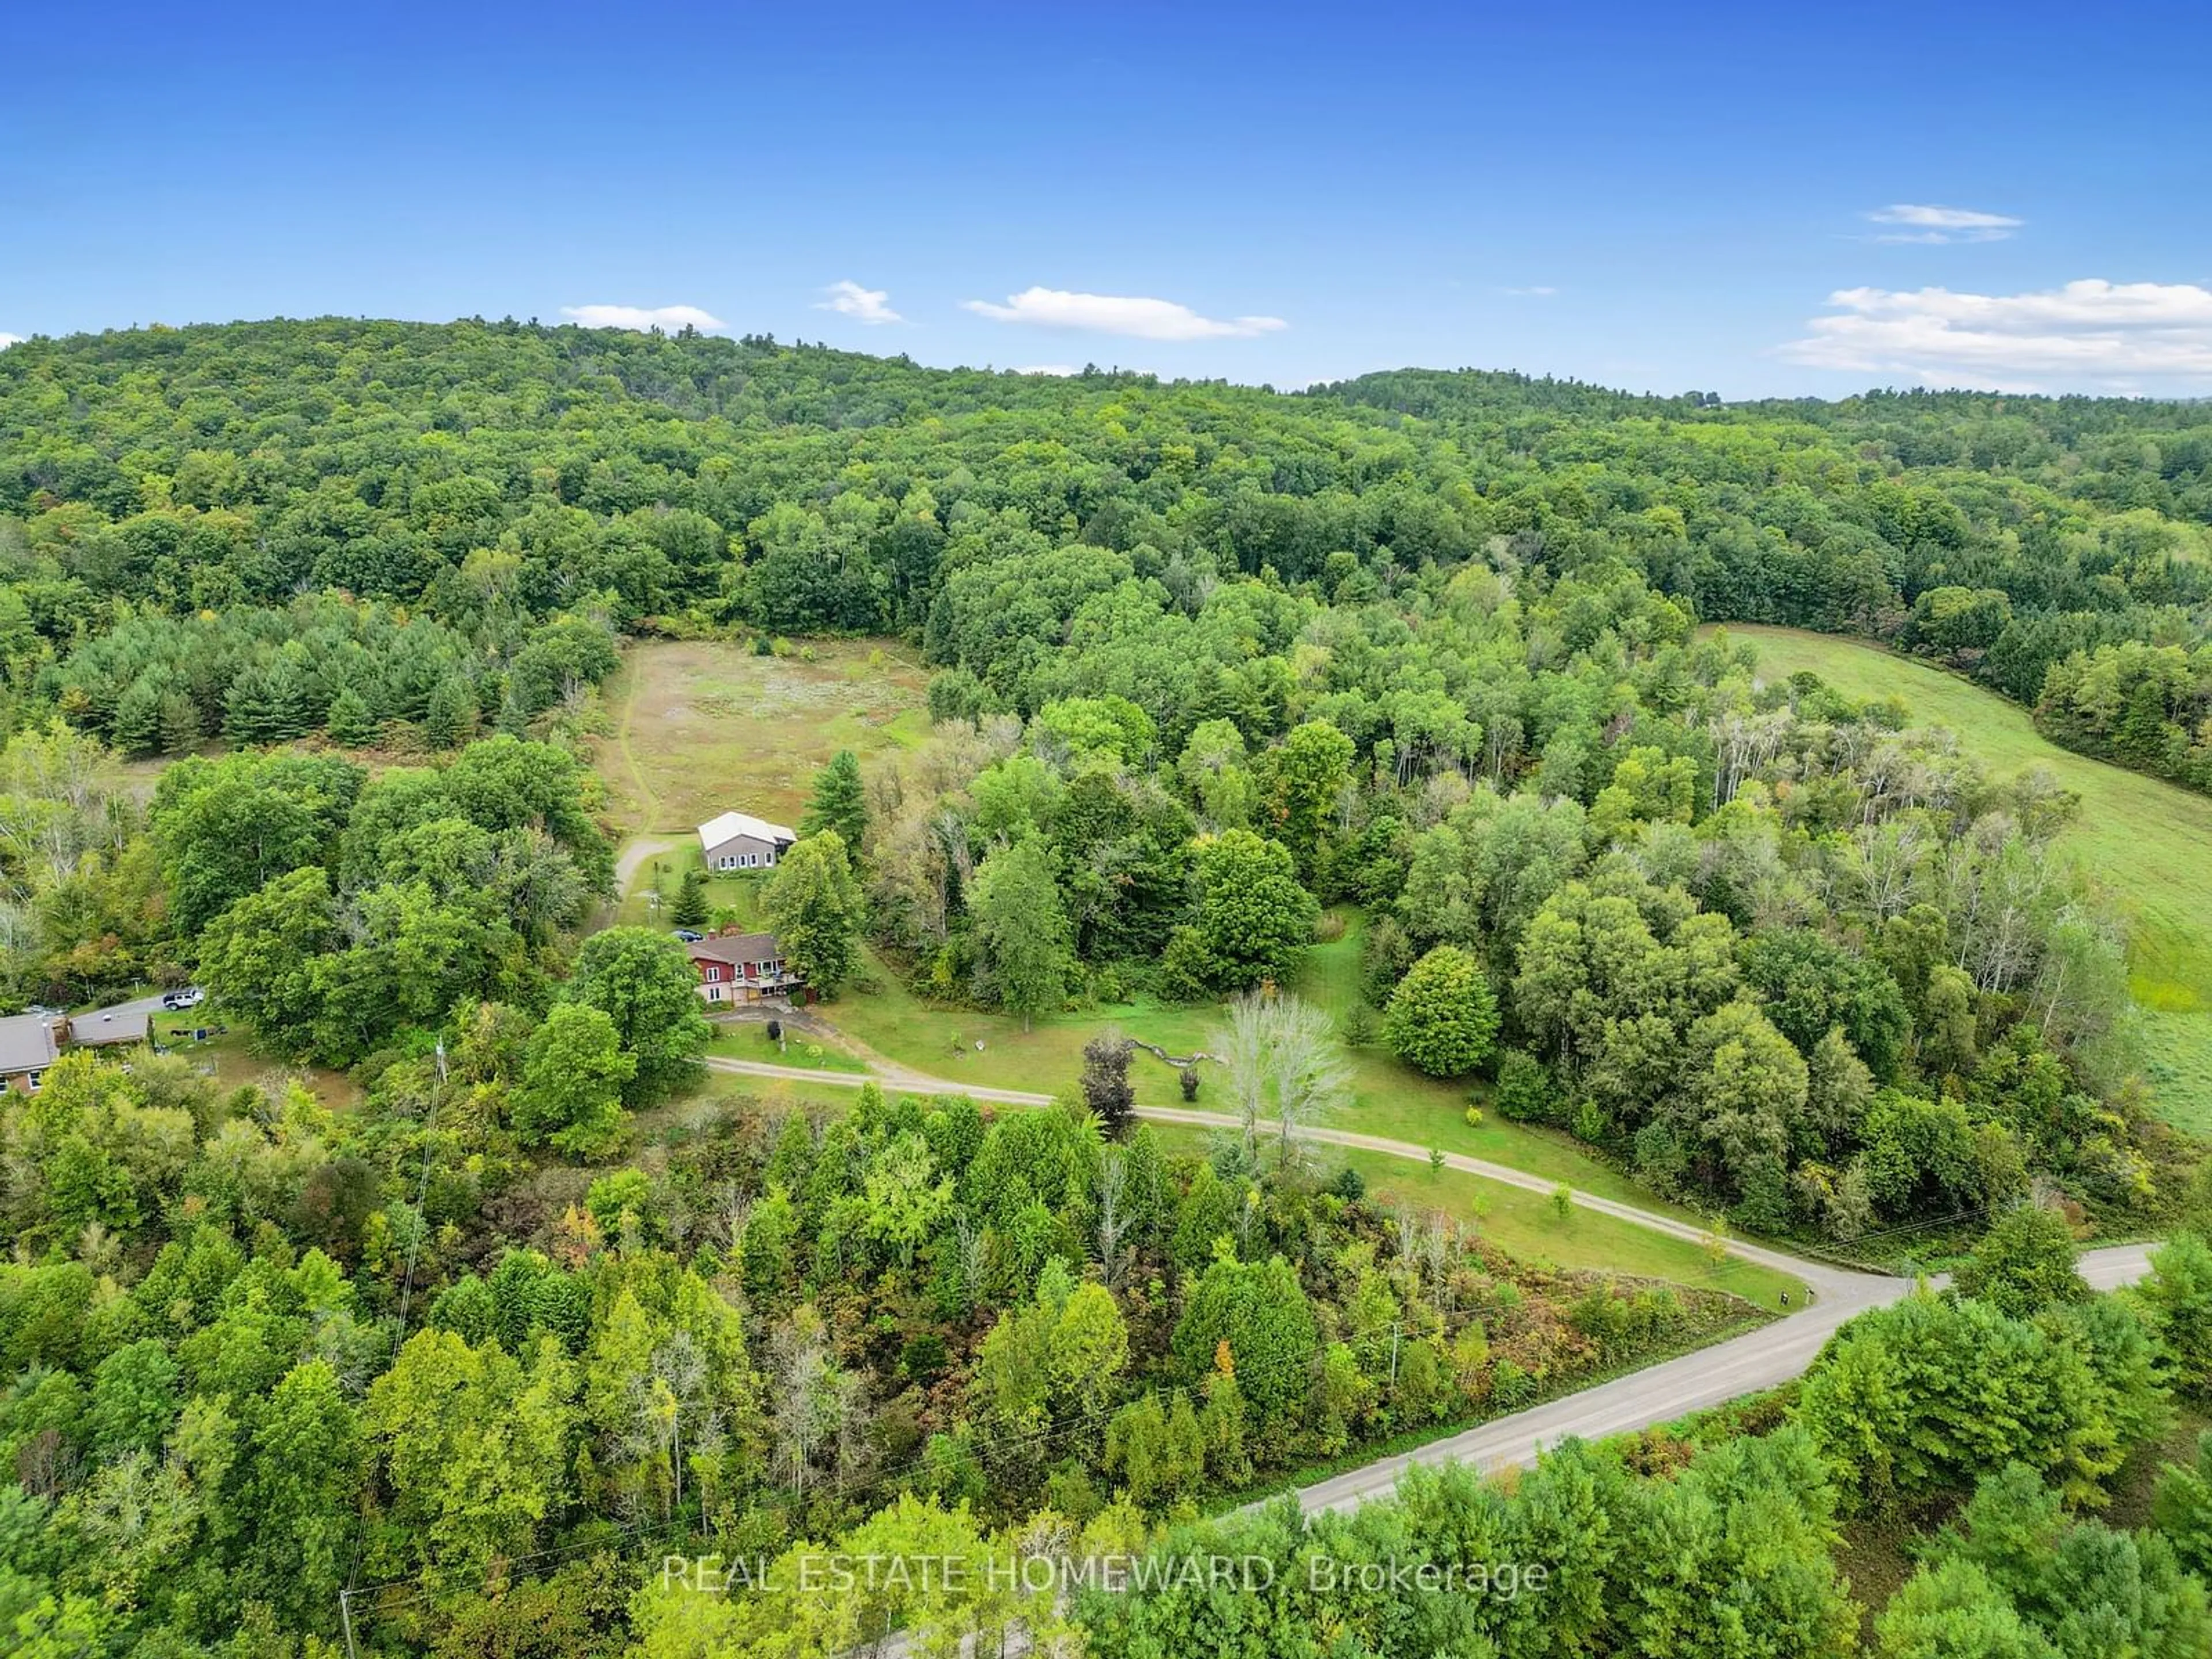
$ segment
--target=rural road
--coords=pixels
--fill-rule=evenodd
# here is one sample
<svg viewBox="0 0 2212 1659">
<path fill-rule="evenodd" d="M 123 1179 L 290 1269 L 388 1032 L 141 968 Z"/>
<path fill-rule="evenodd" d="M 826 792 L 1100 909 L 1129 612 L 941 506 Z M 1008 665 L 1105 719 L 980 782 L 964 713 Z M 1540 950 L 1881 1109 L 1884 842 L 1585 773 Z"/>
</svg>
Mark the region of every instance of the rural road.
<svg viewBox="0 0 2212 1659">
<path fill-rule="evenodd" d="M 1796 1275 L 1816 1294 L 1808 1307 L 1735 1338 L 1640 1369 L 1623 1376 L 1290 1491 L 1306 1514 L 1355 1509 L 1368 1499 L 1389 1495 L 1409 1467 L 1456 1462 L 1486 1472 L 1533 1464 L 1542 1449 L 1569 1438 L 1595 1440 L 1644 1429 L 1781 1385 L 1805 1373 L 1835 1330 L 1857 1313 L 1901 1300 L 1916 1288 L 1903 1279 L 1844 1270 L 1732 1238 L 1723 1242 L 1731 1255 Z M 711 1055 L 704 1064 L 725 1073 L 859 1088 L 872 1079 L 910 1093 L 965 1095 L 980 1102 L 1032 1107 L 1053 1104 L 1050 1094 L 956 1084 L 886 1062 L 860 1074 Z M 2148 1244 L 2086 1251 L 2077 1265 L 2090 1286 L 2101 1291 L 2134 1282 L 2148 1272 Z M 1576 1205 L 1660 1232 L 1702 1243 L 1705 1231 L 1674 1218 L 1577 1190 Z M 1430 1152 L 1406 1142 L 1340 1130 L 1311 1127 L 1304 1139 L 1429 1163 Z M 1446 1153 L 1445 1166 L 1548 1195 L 1555 1184 L 1518 1170 L 1460 1154 Z M 1177 1108 L 1137 1107 L 1137 1116 L 1164 1123 L 1235 1129 L 1234 1117 Z M 912 1646 L 902 1632 L 859 1650 L 876 1659 L 907 1659 Z M 1027 1650 L 1018 1636 L 1011 1654 Z"/>
<path fill-rule="evenodd" d="M 624 842 L 614 866 L 614 886 L 617 903 L 625 895 L 634 877 L 647 860 L 685 845 L 685 838 L 678 836 L 648 835 L 631 837 Z"/>
<path fill-rule="evenodd" d="M 1510 1465 L 1529 1466 L 1541 1449 L 1570 1437 L 1592 1440 L 1642 1429 L 1782 1384 L 1804 1373 L 1837 1328 L 1856 1313 L 1906 1297 L 1915 1286 L 1903 1279 L 1868 1277 L 1860 1299 L 1850 1304 L 1824 1300 L 1808 1310 L 1737 1337 L 1416 1449 L 1296 1490 L 1301 1507 L 1308 1513 L 1353 1508 L 1368 1498 L 1387 1494 L 1410 1465 L 1457 1462 L 1486 1471 Z M 2086 1252 L 2077 1264 L 2085 1279 L 2095 1289 L 2110 1290 L 2145 1276 L 2150 1245 L 2130 1245 Z"/>
<path fill-rule="evenodd" d="M 1784 1383 L 1806 1371 L 1835 1329 L 1857 1313 L 1899 1300 L 1914 1291 L 1912 1281 L 1810 1261 L 1741 1240 L 1728 1239 L 1726 1249 L 1741 1258 L 1796 1275 L 1815 1293 L 1810 1306 L 1739 1336 L 1295 1490 L 1306 1512 L 1347 1509 L 1389 1491 L 1412 1465 L 1457 1462 L 1485 1470 L 1533 1463 L 1540 1449 L 1569 1437 L 1595 1439 L 1645 1428 Z M 960 1085 L 887 1064 L 869 1073 L 836 1072 L 715 1056 L 705 1061 L 711 1069 L 733 1074 L 859 1087 L 872 1079 L 910 1092 L 966 1095 L 979 1101 L 1023 1106 L 1048 1106 L 1052 1095 Z M 2102 1291 L 2134 1282 L 2148 1272 L 2148 1245 L 2127 1245 L 2086 1252 L 2079 1269 L 2093 1288 Z M 1576 1191 L 1577 1206 L 1674 1237 L 1702 1243 L 1708 1235 L 1692 1224 L 1627 1203 Z M 1429 1149 L 1379 1136 L 1317 1127 L 1303 1131 L 1304 1139 L 1429 1163 Z M 1549 1195 L 1555 1184 L 1519 1170 L 1460 1154 L 1446 1153 L 1445 1166 Z M 1223 1115 L 1176 1108 L 1138 1107 L 1137 1116 L 1158 1122 L 1215 1128 L 1238 1128 L 1237 1120 Z"/>
</svg>

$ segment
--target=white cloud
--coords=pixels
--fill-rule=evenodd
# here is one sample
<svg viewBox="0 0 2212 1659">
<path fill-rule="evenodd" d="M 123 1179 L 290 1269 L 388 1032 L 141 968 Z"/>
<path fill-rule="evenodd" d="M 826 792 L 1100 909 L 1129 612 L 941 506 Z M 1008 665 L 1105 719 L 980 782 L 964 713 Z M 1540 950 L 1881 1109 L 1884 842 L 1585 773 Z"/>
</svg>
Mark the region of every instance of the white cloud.
<svg viewBox="0 0 2212 1659">
<path fill-rule="evenodd" d="M 830 297 L 817 303 L 815 308 L 831 311 L 867 325 L 900 323 L 905 319 L 887 305 L 887 290 L 870 290 L 850 280 L 840 280 L 822 290 Z"/>
<path fill-rule="evenodd" d="M 586 327 L 628 329 L 642 331 L 655 328 L 672 331 L 688 325 L 706 332 L 725 330 L 728 325 L 698 307 L 682 305 L 647 307 L 611 304 L 591 304 L 562 307 L 562 315 Z"/>
<path fill-rule="evenodd" d="M 0 350 L 21 342 L 22 337 L 11 333 L 0 332 Z"/>
<path fill-rule="evenodd" d="M 1900 227 L 1898 230 L 1878 234 L 1872 240 L 1881 242 L 1907 244 L 1948 244 L 1958 242 L 1982 242 L 2008 239 L 2025 222 L 2016 217 L 1977 210 L 1927 204 L 1897 204 L 1869 212 L 1864 217 L 1875 223 Z"/>
<path fill-rule="evenodd" d="M 1289 326 L 1284 319 L 1258 315 L 1218 319 L 1206 318 L 1178 303 L 1156 298 L 1099 295 L 1035 287 L 1010 296 L 1004 305 L 981 301 L 965 301 L 965 309 L 1000 322 L 1119 335 L 1158 341 L 1182 341 L 1226 337 L 1249 337 L 1280 331 Z"/>
<path fill-rule="evenodd" d="M 1547 285 L 1536 285 L 1522 287 L 1505 287 L 1499 289 L 1500 293 L 1505 295 L 1517 297 L 1552 297 L 1559 292 L 1556 287 Z"/>
<path fill-rule="evenodd" d="M 2124 283 L 2087 278 L 2050 290 L 2009 295 L 1983 295 L 1936 288 L 1904 291 L 1859 287 L 1831 295 L 1832 313 L 1809 320 L 1808 336 L 1779 349 L 1784 358 L 1817 368 L 1874 374 L 1902 373 L 1923 381 L 1988 385 L 2010 388 L 2180 389 L 2177 382 L 2212 383 L 2212 288 L 2193 284 Z"/>
</svg>

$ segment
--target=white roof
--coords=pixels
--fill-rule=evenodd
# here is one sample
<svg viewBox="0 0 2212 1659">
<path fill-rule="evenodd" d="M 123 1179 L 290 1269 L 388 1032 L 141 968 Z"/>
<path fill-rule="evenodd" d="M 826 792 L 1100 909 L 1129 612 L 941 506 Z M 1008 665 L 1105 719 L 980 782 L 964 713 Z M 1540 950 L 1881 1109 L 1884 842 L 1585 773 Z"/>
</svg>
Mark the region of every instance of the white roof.
<svg viewBox="0 0 2212 1659">
<path fill-rule="evenodd" d="M 745 836 L 769 842 L 794 842 L 798 838 L 793 830 L 741 812 L 731 811 L 719 816 L 697 828 L 702 847 L 709 849 L 738 836 Z"/>
</svg>

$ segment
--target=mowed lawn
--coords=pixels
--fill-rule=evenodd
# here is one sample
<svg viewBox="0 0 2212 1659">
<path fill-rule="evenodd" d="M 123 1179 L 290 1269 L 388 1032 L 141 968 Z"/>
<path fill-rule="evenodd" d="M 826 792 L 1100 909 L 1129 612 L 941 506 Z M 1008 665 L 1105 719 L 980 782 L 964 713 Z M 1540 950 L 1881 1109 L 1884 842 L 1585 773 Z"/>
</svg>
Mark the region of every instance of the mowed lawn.
<svg viewBox="0 0 2212 1659">
<path fill-rule="evenodd" d="M 871 958 L 871 990 L 851 990 L 811 1011 L 871 1051 L 927 1074 L 957 1083 L 1073 1096 L 1079 1085 L 1084 1045 L 1101 1032 L 1115 1030 L 1182 1056 L 1211 1048 L 1225 1017 L 1221 1006 L 1165 1003 L 1150 998 L 1040 1018 L 1026 1030 L 1018 1018 L 929 1001 L 905 989 L 890 967 Z M 1467 1108 L 1486 1092 L 1474 1082 L 1431 1079 L 1406 1066 L 1380 1047 L 1345 1048 L 1352 1080 L 1350 1099 L 1324 1121 L 1327 1124 L 1490 1160 L 1594 1193 L 1693 1220 L 1691 1212 L 1664 1203 L 1561 1134 L 1513 1123 L 1487 1111 L 1479 1125 L 1466 1122 Z M 1341 911 L 1342 936 L 1312 948 L 1292 989 L 1329 1012 L 1341 1029 L 1357 999 L 1362 917 Z M 1131 1071 L 1139 1105 L 1182 1105 L 1176 1073 L 1140 1050 Z M 1198 1109 L 1231 1112 L 1220 1066 L 1202 1066 Z"/>
<path fill-rule="evenodd" d="M 2212 799 L 2143 775 L 2070 752 L 2041 737 L 2026 710 L 1957 675 L 1858 641 L 1789 629 L 1729 624 L 1726 634 L 1757 642 L 1761 677 L 1779 678 L 1805 670 L 1852 697 L 1900 696 L 1917 723 L 1948 726 L 1995 776 L 2004 777 L 2039 765 L 2081 797 L 2081 812 L 2060 842 L 2130 921 L 2130 988 L 2142 1012 L 2145 1066 L 2160 1113 L 2179 1127 L 2212 1135 Z"/>
<path fill-rule="evenodd" d="M 629 833 L 686 833 L 724 811 L 741 811 L 776 822 L 796 823 L 819 768 L 841 749 L 853 749 L 864 761 L 875 752 L 916 743 L 927 733 L 927 672 L 912 650 L 893 641 L 811 641 L 802 654 L 757 655 L 738 642 L 648 641 L 631 645 L 605 691 L 610 730 L 598 743 L 596 769 L 607 784 L 614 815 Z"/>
</svg>

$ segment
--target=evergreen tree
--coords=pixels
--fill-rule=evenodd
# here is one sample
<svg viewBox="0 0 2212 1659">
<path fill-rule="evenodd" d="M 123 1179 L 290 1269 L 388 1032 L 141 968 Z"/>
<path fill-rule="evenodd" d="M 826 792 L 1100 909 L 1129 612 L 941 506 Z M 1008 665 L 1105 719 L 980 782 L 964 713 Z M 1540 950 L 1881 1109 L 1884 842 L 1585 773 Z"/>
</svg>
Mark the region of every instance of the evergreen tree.
<svg viewBox="0 0 2212 1659">
<path fill-rule="evenodd" d="M 801 835 L 811 835 L 824 830 L 835 830 L 843 841 L 850 855 L 859 854 L 867 823 L 864 787 L 858 757 L 849 750 L 840 750 L 817 775 L 812 793 L 800 823 Z"/>
<path fill-rule="evenodd" d="M 453 748 L 462 743 L 475 729 L 478 714 L 474 695 L 466 680 L 455 675 L 440 680 L 430 694 L 423 721 L 424 735 L 435 748 Z"/>
<path fill-rule="evenodd" d="M 179 690 L 172 690 L 163 696 L 161 707 L 161 738 L 162 753 L 182 754 L 196 747 L 204 733 L 198 707 L 189 695 Z"/>
<path fill-rule="evenodd" d="M 118 702 L 110 727 L 110 737 L 118 750 L 130 758 L 144 758 L 161 752 L 163 746 L 163 686 L 153 675 L 144 675 L 132 682 Z"/>
<path fill-rule="evenodd" d="M 352 686 L 346 686 L 333 700 L 327 713 L 327 730 L 332 741 L 344 747 L 356 748 L 366 746 L 374 741 L 377 734 L 376 722 L 366 700 Z"/>
<path fill-rule="evenodd" d="M 234 680 L 225 698 L 224 736 L 232 743 L 244 747 L 276 742 L 283 734 L 284 714 L 278 695 L 267 671 L 258 665 L 246 668 Z"/>
<path fill-rule="evenodd" d="M 684 870 L 669 913 L 672 922 L 679 927 L 696 928 L 706 923 L 709 912 L 704 872 L 694 865 Z"/>
<path fill-rule="evenodd" d="M 266 672 L 269 719 L 274 738 L 282 741 L 302 736 L 315 728 L 318 707 L 313 687 L 313 672 L 307 661 L 304 647 L 294 640 L 271 659 Z"/>
</svg>

